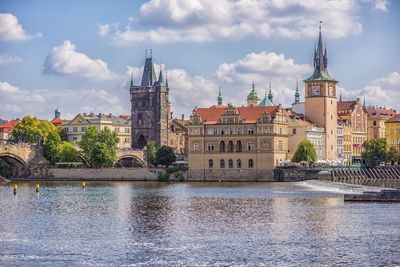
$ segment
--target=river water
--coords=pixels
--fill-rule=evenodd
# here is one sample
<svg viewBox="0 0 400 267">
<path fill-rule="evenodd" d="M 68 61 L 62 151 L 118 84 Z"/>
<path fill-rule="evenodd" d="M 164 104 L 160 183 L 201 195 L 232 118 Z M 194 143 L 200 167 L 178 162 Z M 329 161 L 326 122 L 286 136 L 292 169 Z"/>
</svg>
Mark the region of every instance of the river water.
<svg viewBox="0 0 400 267">
<path fill-rule="evenodd" d="M 400 266 L 400 204 L 380 203 L 343 203 L 343 193 L 361 192 L 367 188 L 353 186 L 337 185 L 315 181 L 294 183 L 139 183 L 86 183 L 86 188 L 82 189 L 79 183 L 44 183 L 37 195 L 33 183 L 20 183 L 15 197 L 10 186 L 0 186 L 0 266 L 226 266 L 372 266 Z"/>
</svg>

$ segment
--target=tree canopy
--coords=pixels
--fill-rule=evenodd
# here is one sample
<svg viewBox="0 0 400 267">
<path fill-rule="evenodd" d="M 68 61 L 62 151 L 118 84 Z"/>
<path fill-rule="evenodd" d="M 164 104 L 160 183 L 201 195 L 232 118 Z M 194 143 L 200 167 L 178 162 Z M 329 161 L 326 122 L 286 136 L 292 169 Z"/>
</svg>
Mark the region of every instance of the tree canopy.
<svg viewBox="0 0 400 267">
<path fill-rule="evenodd" d="M 164 146 L 159 147 L 156 153 L 156 163 L 167 167 L 171 165 L 172 163 L 176 161 L 176 157 L 172 147 L 167 146 L 163 145 Z"/>
<path fill-rule="evenodd" d="M 82 136 L 82 140 L 79 145 L 85 158 L 89 164 L 93 167 L 110 166 L 113 164 L 117 157 L 116 155 L 118 142 L 119 140 L 116 132 L 111 132 L 108 128 L 104 128 L 100 133 L 95 126 L 90 126 L 86 128 L 85 134 Z"/>
<path fill-rule="evenodd" d="M 36 117 L 34 117 L 27 115 L 15 126 L 12 133 L 12 137 L 11 141 L 16 142 L 21 142 L 33 144 L 36 143 L 42 144 L 46 141 L 49 134 L 52 133 L 58 133 L 59 129 L 50 122 L 46 120 L 40 120 Z"/>
<path fill-rule="evenodd" d="M 149 141 L 146 148 L 147 156 L 147 160 L 149 165 L 157 165 L 157 145 L 155 141 Z"/>
<path fill-rule="evenodd" d="M 373 139 L 363 142 L 364 152 L 362 152 L 361 156 L 366 165 L 370 167 L 374 167 L 378 165 L 380 162 L 384 162 L 386 158 L 386 140 L 385 138 L 382 138 L 378 139 Z"/>
<path fill-rule="evenodd" d="M 306 140 L 301 141 L 297 148 L 297 149 L 292 159 L 293 162 L 299 162 L 303 161 L 310 162 L 316 162 L 317 160 L 317 154 L 314 145 L 309 141 L 305 139 Z"/>
</svg>

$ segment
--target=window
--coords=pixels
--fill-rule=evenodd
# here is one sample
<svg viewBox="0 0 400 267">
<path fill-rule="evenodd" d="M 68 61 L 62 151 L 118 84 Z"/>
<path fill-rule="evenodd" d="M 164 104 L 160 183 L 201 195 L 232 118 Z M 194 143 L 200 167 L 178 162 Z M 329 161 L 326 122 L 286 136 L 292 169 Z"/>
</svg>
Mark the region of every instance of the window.
<svg viewBox="0 0 400 267">
<path fill-rule="evenodd" d="M 129 138 L 125 138 L 124 141 L 125 143 L 129 143 L 130 141 L 130 139 Z"/>
<path fill-rule="evenodd" d="M 233 161 L 234 160 L 230 159 L 228 161 L 228 166 L 229 168 L 233 168 Z"/>
<path fill-rule="evenodd" d="M 77 137 L 75 136 L 73 137 L 72 138 L 73 141 L 77 141 Z"/>
<path fill-rule="evenodd" d="M 283 150 L 283 142 L 281 141 L 280 140 L 278 144 L 279 146 L 279 150 Z"/>
<path fill-rule="evenodd" d="M 253 165 L 253 161 L 254 160 L 250 159 L 248 161 L 248 168 L 250 168 L 250 169 L 254 167 Z"/>
<path fill-rule="evenodd" d="M 125 133 L 129 133 L 130 131 L 130 129 L 129 128 L 125 128 Z"/>
<path fill-rule="evenodd" d="M 208 151 L 214 151 L 214 143 L 208 143 Z"/>
<path fill-rule="evenodd" d="M 225 152 L 225 142 L 224 141 L 220 141 L 220 152 Z"/>
<path fill-rule="evenodd" d="M 69 128 L 64 128 L 64 130 L 67 134 L 69 132 Z"/>
<path fill-rule="evenodd" d="M 295 134 L 296 134 L 296 129 L 294 129 L 296 128 L 292 129 L 292 133 Z"/>
<path fill-rule="evenodd" d="M 210 159 L 208 161 L 208 168 L 212 169 L 213 167 L 213 161 L 214 160 Z"/>
<path fill-rule="evenodd" d="M 228 152 L 233 152 L 234 150 L 234 146 L 233 141 L 229 141 L 228 144 Z"/>
<path fill-rule="evenodd" d="M 85 132 L 86 128 L 87 127 L 81 127 L 81 131 L 84 132 Z"/>
<path fill-rule="evenodd" d="M 236 146 L 236 152 L 242 152 L 242 145 L 241 141 L 237 141 Z"/>
<path fill-rule="evenodd" d="M 234 132 L 232 128 L 229 129 L 229 133 L 230 135 L 234 134 Z"/>
<path fill-rule="evenodd" d="M 255 144 L 254 142 L 248 142 L 247 145 L 248 150 L 254 150 Z"/>
<path fill-rule="evenodd" d="M 221 159 L 220 162 L 220 167 L 221 169 L 225 168 L 225 163 L 224 159 Z"/>
<path fill-rule="evenodd" d="M 199 145 L 196 141 L 194 144 L 193 142 L 193 150 L 195 151 L 199 150 Z"/>
<path fill-rule="evenodd" d="M 375 121 L 373 121 L 373 126 L 377 126 L 377 122 Z"/>
<path fill-rule="evenodd" d="M 224 135 L 224 130 L 222 128 L 221 133 L 221 135 Z"/>
<path fill-rule="evenodd" d="M 115 127 L 115 132 L 119 133 L 120 129 L 118 126 L 116 129 Z"/>
<path fill-rule="evenodd" d="M 73 127 L 73 132 L 77 132 L 77 130 L 78 132 L 77 127 Z"/>
<path fill-rule="evenodd" d="M 143 117 L 142 113 L 138 113 L 137 124 L 137 126 L 142 126 L 143 124 Z"/>
<path fill-rule="evenodd" d="M 241 167 L 241 161 L 239 158 L 237 161 L 237 168 L 240 169 Z"/>
<path fill-rule="evenodd" d="M 254 129 L 253 128 L 249 128 L 248 130 L 248 134 L 254 134 Z"/>
</svg>

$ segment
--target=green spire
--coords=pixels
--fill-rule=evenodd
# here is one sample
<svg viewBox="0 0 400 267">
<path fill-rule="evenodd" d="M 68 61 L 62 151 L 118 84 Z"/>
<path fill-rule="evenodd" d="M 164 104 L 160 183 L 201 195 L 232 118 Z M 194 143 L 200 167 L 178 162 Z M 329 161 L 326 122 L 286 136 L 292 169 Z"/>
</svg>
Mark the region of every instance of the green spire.
<svg viewBox="0 0 400 267">
<path fill-rule="evenodd" d="M 309 81 L 316 81 L 320 80 L 337 82 L 336 80 L 329 75 L 327 68 L 328 62 L 326 46 L 324 47 L 323 41 L 322 38 L 321 27 L 322 21 L 320 21 L 319 32 L 319 36 L 316 49 L 315 48 L 314 55 L 314 71 L 312 75 L 304 81 L 306 82 Z"/>
<path fill-rule="evenodd" d="M 273 103 L 273 98 L 271 86 L 271 80 L 269 83 L 269 91 L 268 98 L 271 103 Z"/>
<path fill-rule="evenodd" d="M 252 90 L 249 94 L 248 93 L 247 100 L 259 100 L 259 98 L 256 92 L 254 86 L 255 88 L 254 81 L 252 84 Z"/>
<path fill-rule="evenodd" d="M 61 114 L 59 107 L 57 105 L 57 108 L 55 110 L 55 118 L 60 118 Z"/>
<path fill-rule="evenodd" d="M 221 87 L 219 87 L 218 101 L 218 105 L 222 105 L 222 98 L 221 91 Z"/>
<path fill-rule="evenodd" d="M 295 100 L 296 101 L 292 104 L 297 104 L 301 101 L 299 101 L 300 96 L 298 88 L 298 79 L 296 82 Z"/>
</svg>

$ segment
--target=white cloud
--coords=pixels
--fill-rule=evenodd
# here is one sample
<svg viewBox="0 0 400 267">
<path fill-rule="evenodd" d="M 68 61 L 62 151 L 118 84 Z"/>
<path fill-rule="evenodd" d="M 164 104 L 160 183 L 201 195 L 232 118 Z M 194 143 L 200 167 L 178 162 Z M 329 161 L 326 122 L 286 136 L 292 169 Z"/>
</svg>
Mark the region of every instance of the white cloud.
<svg viewBox="0 0 400 267">
<path fill-rule="evenodd" d="M 107 66 L 107 63 L 100 59 L 92 59 L 85 54 L 76 51 L 76 46 L 67 39 L 64 43 L 59 46 L 53 48 L 53 50 L 47 57 L 43 65 L 43 69 L 44 73 L 57 75 L 78 76 L 86 78 L 93 80 L 105 80 L 121 78 L 119 76 L 109 70 Z"/>
<path fill-rule="evenodd" d="M 356 0 L 332 1 L 314 1 L 304 0 L 300 1 L 282 0 L 265 1 L 249 0 L 239 0 L 235 1 L 225 0 L 152 0 L 141 5 L 139 18 L 136 24 L 129 22 L 127 26 L 121 29 L 118 24 L 111 25 L 107 24 L 99 25 L 99 35 L 108 38 L 115 44 L 123 45 L 144 42 L 166 43 L 171 42 L 205 42 L 217 39 L 236 39 L 248 36 L 255 36 L 265 38 L 277 38 L 281 37 L 295 39 L 307 37 L 313 37 L 317 34 L 316 23 L 320 20 L 324 20 L 324 32 L 326 36 L 339 38 L 350 35 L 358 34 L 363 30 L 358 14 L 358 6 Z"/>
<path fill-rule="evenodd" d="M 356 99 L 354 98 L 360 97 L 361 99 L 365 98 L 366 104 L 373 106 L 383 106 L 396 109 L 398 111 L 400 111 L 400 104 L 399 100 L 400 92 L 400 72 L 393 72 L 387 76 L 376 79 L 372 81 L 366 86 L 359 90 L 351 90 L 342 88 L 343 100 Z"/>
<path fill-rule="evenodd" d="M 373 2 L 373 10 L 381 11 L 386 12 L 390 11 L 389 10 L 389 4 L 390 4 L 389 0 L 375 0 L 371 1 Z"/>
<path fill-rule="evenodd" d="M 14 63 L 20 62 L 22 61 L 19 57 L 10 55 L 6 53 L 2 53 L 1 55 L 0 53 L 0 65 Z"/>
<path fill-rule="evenodd" d="M 0 82 L 0 112 L 3 119 L 20 118 L 28 114 L 35 115 L 45 119 L 52 119 L 54 115 L 54 110 L 57 105 L 60 106 L 62 113 L 62 118 L 73 118 L 76 114 L 85 112 L 123 114 L 130 114 L 129 101 L 129 92 L 124 88 L 118 88 L 113 90 L 99 89 L 50 90 L 46 89 L 34 90 L 30 90 L 22 89 L 7 82 Z"/>
<path fill-rule="evenodd" d="M 34 35 L 27 34 L 23 28 L 19 23 L 17 17 L 9 13 L 0 13 L 0 41 L 21 41 L 31 39 L 35 37 L 41 37 L 42 35 L 41 33 L 37 33 Z"/>
<path fill-rule="evenodd" d="M 272 85 L 272 91 L 274 96 L 274 104 L 282 104 L 288 107 L 294 100 L 294 95 L 296 80 L 300 80 L 300 92 L 302 87 L 302 79 L 313 71 L 312 67 L 307 64 L 296 64 L 293 59 L 287 58 L 282 54 L 277 54 L 273 52 L 262 52 L 260 53 L 250 53 L 243 58 L 233 63 L 225 63 L 221 64 L 216 72 L 216 76 L 222 81 L 226 82 L 230 88 L 229 95 L 234 102 L 244 104 L 247 95 L 251 89 L 251 83 L 255 81 L 256 89 L 259 93 L 259 97 L 263 97 L 270 81 Z"/>
</svg>

